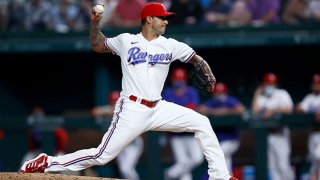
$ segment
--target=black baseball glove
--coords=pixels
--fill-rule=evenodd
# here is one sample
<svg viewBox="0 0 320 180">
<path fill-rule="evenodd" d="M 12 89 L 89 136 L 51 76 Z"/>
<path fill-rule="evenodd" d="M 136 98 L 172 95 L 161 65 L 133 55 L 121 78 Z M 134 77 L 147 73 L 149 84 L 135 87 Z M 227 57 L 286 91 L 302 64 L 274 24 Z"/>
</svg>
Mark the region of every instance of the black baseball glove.
<svg viewBox="0 0 320 180">
<path fill-rule="evenodd" d="M 192 81 L 195 85 L 195 86 L 199 88 L 201 92 L 206 93 L 211 93 L 213 92 L 216 81 L 216 79 L 212 73 L 210 68 L 208 64 L 204 61 L 206 60 L 203 60 L 198 64 L 190 71 L 189 76 Z"/>
</svg>

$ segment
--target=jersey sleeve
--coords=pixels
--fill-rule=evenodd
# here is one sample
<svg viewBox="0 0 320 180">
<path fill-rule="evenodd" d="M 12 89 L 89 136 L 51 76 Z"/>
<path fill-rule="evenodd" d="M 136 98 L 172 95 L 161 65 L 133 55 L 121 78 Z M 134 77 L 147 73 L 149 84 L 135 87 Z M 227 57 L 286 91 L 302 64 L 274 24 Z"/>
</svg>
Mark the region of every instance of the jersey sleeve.
<svg viewBox="0 0 320 180">
<path fill-rule="evenodd" d="M 288 107 L 293 108 L 293 102 L 290 95 L 289 94 L 286 90 L 283 90 L 282 93 L 283 93 L 282 98 L 282 102 L 284 107 Z"/>
<path fill-rule="evenodd" d="M 105 41 L 105 45 L 108 49 L 112 50 L 114 54 L 120 55 L 120 51 L 121 51 L 123 45 L 123 41 L 127 38 L 124 38 L 129 35 L 128 33 L 124 33 L 122 34 L 121 34 L 115 37 L 111 38 L 106 38 Z"/>
<path fill-rule="evenodd" d="M 180 60 L 182 62 L 187 62 L 196 54 L 194 50 L 189 46 L 186 44 L 182 42 L 177 41 L 173 39 L 169 39 L 173 45 L 173 60 Z"/>
</svg>

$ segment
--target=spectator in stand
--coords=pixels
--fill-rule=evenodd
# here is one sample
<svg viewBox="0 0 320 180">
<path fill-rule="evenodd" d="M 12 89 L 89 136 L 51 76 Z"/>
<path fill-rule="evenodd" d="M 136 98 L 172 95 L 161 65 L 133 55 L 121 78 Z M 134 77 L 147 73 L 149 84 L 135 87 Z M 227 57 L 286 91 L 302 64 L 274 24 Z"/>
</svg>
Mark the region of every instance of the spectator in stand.
<svg viewBox="0 0 320 180">
<path fill-rule="evenodd" d="M 117 27 L 139 27 L 141 24 L 140 16 L 140 12 L 144 6 L 147 2 L 146 0 L 119 0 L 119 2 L 116 8 L 111 24 Z"/>
<path fill-rule="evenodd" d="M 210 4 L 205 16 L 207 22 L 211 24 L 226 24 L 228 20 L 227 20 L 228 15 L 231 10 L 233 6 L 234 1 L 232 0 L 211 0 L 210 3 Z"/>
<path fill-rule="evenodd" d="M 11 0 L 13 1 L 9 1 L 9 7 L 8 14 L 9 18 L 8 27 L 7 29 L 10 31 L 18 31 L 25 30 L 24 22 L 25 14 L 25 0 Z"/>
<path fill-rule="evenodd" d="M 170 9 L 170 11 L 176 12 L 176 16 L 169 22 L 176 25 L 178 24 L 181 25 L 192 25 L 201 24 L 204 14 L 204 10 L 199 1 L 197 0 L 173 0 Z"/>
<path fill-rule="evenodd" d="M 220 4 L 215 4 L 219 6 L 215 8 L 214 6 L 210 8 L 206 14 L 206 22 L 210 23 L 211 24 L 223 25 L 227 26 L 234 27 L 244 26 L 250 24 L 251 18 L 251 14 L 248 8 L 248 0 L 240 0 L 230 1 L 225 0 L 220 2 L 225 4 L 218 5 Z"/>
<path fill-rule="evenodd" d="M 231 27 L 236 27 L 249 25 L 251 21 L 252 16 L 249 10 L 248 4 L 250 0 L 237 0 L 235 1 L 230 13 L 228 15 L 228 25 Z"/>
<path fill-rule="evenodd" d="M 99 3 L 103 4 L 104 6 L 104 10 L 102 19 L 100 20 L 100 24 L 101 28 L 107 27 L 112 23 L 112 19 L 114 16 L 114 14 L 118 5 L 119 1 L 120 0 L 103 0 L 101 1 L 97 1 L 96 4 Z"/>
<path fill-rule="evenodd" d="M 164 173 L 165 179 L 193 180 L 192 170 L 202 163 L 204 159 L 200 146 L 194 137 L 194 133 L 172 133 L 168 133 L 171 146 L 175 162 L 173 165 L 166 169 Z M 171 78 L 172 87 L 165 88 L 163 95 L 163 99 L 169 102 L 172 102 L 191 109 L 195 110 L 199 102 L 199 96 L 198 91 L 194 88 L 187 85 L 187 73 L 185 69 L 181 68 L 177 68 L 172 71 Z"/>
<path fill-rule="evenodd" d="M 25 7 L 25 13 L 23 21 L 25 26 L 25 29 L 29 31 L 35 31 L 39 30 L 41 31 L 45 30 L 49 30 L 51 25 L 52 19 L 51 12 L 52 8 L 52 4 L 47 0 L 30 0 L 26 2 Z"/>
<path fill-rule="evenodd" d="M 53 7 L 52 12 L 54 27 L 55 31 L 59 32 L 60 33 L 66 33 L 70 31 L 75 31 L 84 30 L 84 25 L 82 24 L 84 20 L 82 17 L 85 14 L 80 14 L 80 9 L 75 2 L 75 0 L 61 0 Z"/>
<path fill-rule="evenodd" d="M 320 74 L 315 74 L 312 79 L 311 90 L 312 91 L 310 94 L 306 95 L 304 99 L 298 104 L 296 108 L 297 112 L 308 114 L 313 114 L 315 118 L 315 124 L 309 136 L 309 140 L 308 145 L 309 153 L 311 158 L 312 164 L 310 171 L 310 179 L 313 180 L 319 180 L 320 178 Z"/>
<path fill-rule="evenodd" d="M 280 19 L 279 15 L 280 9 L 280 0 L 250 0 L 249 5 L 249 9 L 251 13 L 252 18 L 252 22 L 250 23 L 254 26 L 258 26 L 256 27 L 263 26 L 269 24 L 276 24 L 280 23 Z"/>
<path fill-rule="evenodd" d="M 306 13 L 307 4 L 309 0 L 290 0 L 285 4 L 284 5 L 284 9 L 282 15 L 282 20 L 284 23 L 291 24 L 299 24 L 305 22 L 306 22 L 307 18 Z"/>
<path fill-rule="evenodd" d="M 309 20 L 313 22 L 320 22 L 320 0 L 309 0 L 307 1 L 308 3 L 306 11 L 306 15 L 308 19 Z"/>
<path fill-rule="evenodd" d="M 240 101 L 234 97 L 228 94 L 228 88 L 225 83 L 220 82 L 216 84 L 213 94 L 212 92 L 212 98 L 207 101 L 199 106 L 198 110 L 201 114 L 214 116 L 217 117 L 231 115 L 241 115 L 244 113 L 245 109 L 244 105 Z M 239 129 L 235 127 L 223 127 L 221 128 L 215 128 L 215 132 L 219 141 L 221 147 L 224 153 L 229 172 L 232 172 L 232 155 L 238 150 L 240 143 Z"/>
<path fill-rule="evenodd" d="M 77 22 L 74 28 L 75 28 L 76 31 L 79 31 L 86 30 L 88 26 L 90 23 L 90 19 L 92 8 L 96 3 L 94 3 L 94 0 L 81 0 L 78 4 L 80 10 L 78 20 L 77 18 Z M 104 12 L 104 13 L 108 14 L 105 12 Z M 106 8 L 105 9 L 106 11 Z"/>
<path fill-rule="evenodd" d="M 288 114 L 292 113 L 293 107 L 293 103 L 289 94 L 286 90 L 277 88 L 278 82 L 278 77 L 273 73 L 266 73 L 263 77 L 263 82 L 255 91 L 252 103 L 252 109 L 253 117 L 263 120 L 276 120 L 283 114 Z M 268 165 L 271 175 L 272 180 L 294 180 L 294 175 L 293 171 L 291 167 L 290 158 L 291 151 L 290 132 L 289 128 L 285 126 L 280 126 L 278 127 L 270 128 L 268 136 Z"/>
<path fill-rule="evenodd" d="M 3 31 L 5 31 L 7 28 L 9 20 L 9 13 L 8 8 L 9 10 L 9 4 L 8 0 L 1 0 L 0 3 L 0 32 Z"/>
</svg>

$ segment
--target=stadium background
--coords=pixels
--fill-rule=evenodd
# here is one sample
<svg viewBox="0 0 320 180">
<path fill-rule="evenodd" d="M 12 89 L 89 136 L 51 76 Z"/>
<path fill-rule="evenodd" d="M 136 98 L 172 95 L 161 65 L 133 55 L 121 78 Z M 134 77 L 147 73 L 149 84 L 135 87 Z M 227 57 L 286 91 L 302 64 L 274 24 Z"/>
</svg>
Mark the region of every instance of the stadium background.
<svg viewBox="0 0 320 180">
<path fill-rule="evenodd" d="M 88 32 L 60 34 L 52 33 L 7 33 L 0 34 L 0 128 L 2 135 L 0 142 L 0 171 L 17 171 L 21 158 L 27 150 L 26 133 L 28 126 L 25 121 L 33 106 L 41 105 L 49 115 L 65 117 L 62 126 L 66 127 L 70 135 L 70 143 L 67 150 L 71 152 L 80 148 L 96 145 L 100 142 L 100 137 L 93 137 L 90 131 L 99 128 L 88 114 L 88 110 L 97 105 L 105 104 L 108 92 L 121 88 L 121 73 L 119 57 L 109 54 L 98 54 L 91 50 L 88 36 Z M 257 28 L 221 28 L 213 27 L 192 28 L 169 27 L 167 31 L 167 37 L 172 37 L 185 42 L 192 46 L 196 52 L 208 61 L 218 81 L 224 81 L 229 85 L 230 93 L 240 99 L 249 110 L 255 87 L 260 83 L 263 74 L 270 71 L 278 74 L 280 81 L 280 86 L 288 90 L 295 103 L 299 102 L 309 90 L 311 76 L 315 73 L 319 73 L 320 62 L 318 54 L 320 49 L 320 25 L 292 26 L 268 26 Z M 148 132 L 144 136 L 147 143 L 143 156 L 138 165 L 138 170 L 141 175 L 142 179 L 162 179 L 162 169 L 173 162 L 169 152 L 160 149 L 158 142 L 159 133 Z M 263 154 L 264 144 L 259 145 L 257 138 L 263 138 L 265 134 L 256 135 L 258 129 L 244 124 L 242 134 L 244 138 L 240 150 L 235 156 L 235 165 L 241 167 L 260 164 L 256 177 L 260 179 L 266 179 L 266 160 Z M 297 175 L 302 174 L 308 167 L 306 156 L 306 138 L 309 125 L 307 121 L 302 122 L 297 118 L 299 127 L 295 128 L 292 133 L 293 149 L 291 161 L 296 168 Z M 97 168 L 100 176 L 111 177 L 117 177 L 118 173 L 115 167 L 115 162 L 109 163 L 111 164 Z M 111 36 L 123 32 L 139 32 L 139 29 L 108 29 L 103 32 Z M 53 147 L 52 136 L 49 132 L 45 137 L 44 150 L 50 153 Z M 199 179 L 206 169 L 205 162 L 201 167 L 197 168 L 194 172 Z M 237 117 L 230 117 L 227 125 L 243 125 L 236 122 Z M 189 65 L 174 62 L 170 68 L 181 66 L 190 69 Z M 202 101 L 209 96 L 201 94 Z M 88 134 L 80 133 L 83 128 Z M 85 142 L 78 143 L 81 138 Z M 264 129 L 263 123 L 259 128 Z M 218 120 L 211 119 L 213 123 Z M 168 80 L 165 85 L 170 85 Z M 292 119 L 298 116 L 292 115 Z"/>
</svg>

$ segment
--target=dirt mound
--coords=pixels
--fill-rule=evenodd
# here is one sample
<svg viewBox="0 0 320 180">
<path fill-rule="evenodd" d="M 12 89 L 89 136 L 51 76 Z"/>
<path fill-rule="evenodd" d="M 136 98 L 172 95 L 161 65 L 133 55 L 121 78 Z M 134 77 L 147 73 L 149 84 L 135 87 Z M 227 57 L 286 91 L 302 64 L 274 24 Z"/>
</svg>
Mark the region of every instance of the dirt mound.
<svg viewBox="0 0 320 180">
<path fill-rule="evenodd" d="M 26 173 L 8 172 L 0 173 L 0 179 L 3 180 L 120 180 L 118 179 L 105 178 L 97 177 L 79 176 L 64 175 L 58 174 L 40 173 Z"/>
</svg>

